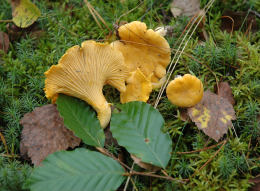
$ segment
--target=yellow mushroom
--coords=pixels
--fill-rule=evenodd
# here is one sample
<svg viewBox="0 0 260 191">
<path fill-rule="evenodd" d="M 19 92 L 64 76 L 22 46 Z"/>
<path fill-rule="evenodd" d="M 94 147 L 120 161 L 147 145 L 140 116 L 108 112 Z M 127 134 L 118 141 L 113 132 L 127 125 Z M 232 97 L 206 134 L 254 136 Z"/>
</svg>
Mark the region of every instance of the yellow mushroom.
<svg viewBox="0 0 260 191">
<path fill-rule="evenodd" d="M 191 107 L 197 104 L 202 99 L 203 95 L 203 85 L 201 81 L 197 78 L 196 77 L 189 74 L 186 74 L 182 77 L 178 77 L 171 81 L 168 85 L 166 91 L 167 96 L 171 103 L 180 107 Z"/>
<path fill-rule="evenodd" d="M 145 23 L 137 21 L 133 21 L 133 22 L 120 26 L 118 30 L 118 34 L 121 39 L 112 43 L 111 42 L 111 46 L 120 51 L 121 51 L 125 59 L 125 62 L 131 73 L 132 72 L 139 68 L 144 75 L 148 78 L 152 73 L 152 82 L 158 82 L 160 78 L 162 78 L 166 73 L 166 68 L 170 61 L 171 51 L 168 43 L 162 36 L 151 29 L 147 29 L 147 27 Z"/>
<path fill-rule="evenodd" d="M 125 81 L 130 73 L 124 63 L 124 59 L 121 53 L 108 44 L 97 43 L 93 41 L 85 41 L 79 46 L 74 46 L 67 50 L 66 52 L 59 61 L 58 65 L 53 65 L 45 74 L 46 77 L 44 90 L 47 98 L 51 99 L 54 103 L 59 93 L 61 93 L 79 98 L 85 101 L 95 109 L 102 128 L 106 127 L 110 120 L 111 114 L 111 109 L 103 94 L 102 90 L 104 85 L 107 84 L 111 85 L 116 88 L 121 92 L 126 91 Z"/>
<path fill-rule="evenodd" d="M 132 101 L 141 101 L 146 102 L 149 98 L 149 96 L 152 90 L 151 77 L 151 75 L 147 78 L 141 71 L 138 67 L 137 70 L 133 72 L 131 72 L 131 76 L 127 79 L 127 83 L 126 90 L 125 92 L 121 92 L 120 97 L 121 104 L 122 103 L 124 103 Z"/>
<path fill-rule="evenodd" d="M 147 101 L 151 92 L 150 87 L 157 88 L 161 86 L 165 80 L 164 79 L 166 72 L 166 68 L 170 61 L 171 51 L 168 43 L 160 34 L 156 32 L 151 29 L 147 29 L 146 24 L 138 21 L 136 21 L 120 26 L 118 30 L 118 34 L 121 39 L 112 43 L 111 42 L 111 46 L 120 51 L 121 51 L 124 57 L 126 66 L 127 66 L 130 72 L 137 72 L 133 77 L 139 78 L 131 81 L 135 84 L 128 83 L 126 93 L 121 94 L 121 102 L 125 103 L 129 101 Z M 147 88 L 141 88 L 141 86 L 137 87 L 138 81 L 142 82 L 142 84 L 146 84 Z M 138 67 L 140 71 L 136 71 Z M 140 93 L 144 93 L 143 97 Z M 138 88 L 140 91 L 139 93 L 137 90 Z M 150 82 L 147 81 L 151 78 Z"/>
</svg>

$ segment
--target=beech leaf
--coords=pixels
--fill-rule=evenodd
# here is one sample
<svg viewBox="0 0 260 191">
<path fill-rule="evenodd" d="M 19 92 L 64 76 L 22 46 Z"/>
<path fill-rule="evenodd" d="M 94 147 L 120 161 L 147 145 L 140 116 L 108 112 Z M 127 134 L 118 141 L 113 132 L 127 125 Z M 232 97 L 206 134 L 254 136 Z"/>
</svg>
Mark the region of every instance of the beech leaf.
<svg viewBox="0 0 260 191">
<path fill-rule="evenodd" d="M 164 120 L 162 116 L 159 111 L 154 108 L 150 105 L 143 102 L 136 101 L 132 102 L 129 102 L 120 106 L 120 113 L 113 113 L 111 118 L 110 129 L 114 138 L 118 141 L 118 144 L 126 148 L 128 152 L 136 157 L 141 159 L 141 162 L 148 163 L 158 167 L 165 168 L 168 163 L 170 159 L 172 146 L 172 141 L 168 133 L 164 133 L 162 130 L 164 124 Z"/>
<path fill-rule="evenodd" d="M 202 130 L 205 134 L 217 141 L 226 133 L 227 133 L 228 127 L 232 125 L 232 124 L 231 120 L 235 120 L 236 118 L 234 109 L 232 105 L 230 104 L 228 100 L 209 91 L 205 91 L 204 94 L 203 98 L 200 103 L 188 109 L 188 114 L 193 122 L 195 122 L 198 128 Z"/>
<path fill-rule="evenodd" d="M 63 120 L 60 116 L 58 110 L 57 112 L 56 106 L 52 104 L 48 104 L 41 107 L 35 108 L 33 112 L 25 114 L 23 118 L 21 119 L 20 124 L 24 127 L 22 131 L 22 139 L 20 145 L 20 149 L 21 155 L 25 157 L 27 156 L 31 158 L 33 164 L 37 166 L 50 154 L 60 150 L 65 150 L 70 147 L 73 148 L 79 145 L 80 139 L 74 136 L 73 132 L 68 129 L 64 126 Z"/>
<path fill-rule="evenodd" d="M 105 135 L 103 130 L 100 125 L 100 122 L 99 122 L 93 109 L 83 101 L 74 97 L 68 96 L 60 93 L 57 102 L 57 108 L 64 120 L 64 124 L 65 124 L 67 128 L 73 131 L 77 137 L 81 138 L 84 143 L 92 146 L 99 147 L 103 147 L 104 145 L 105 139 Z"/>
</svg>

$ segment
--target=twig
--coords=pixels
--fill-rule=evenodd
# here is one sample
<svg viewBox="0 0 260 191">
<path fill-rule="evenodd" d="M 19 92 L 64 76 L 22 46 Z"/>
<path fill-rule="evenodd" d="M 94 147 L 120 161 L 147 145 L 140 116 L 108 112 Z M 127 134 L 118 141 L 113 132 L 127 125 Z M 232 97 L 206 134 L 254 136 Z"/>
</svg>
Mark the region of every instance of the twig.
<svg viewBox="0 0 260 191">
<path fill-rule="evenodd" d="M 130 178 L 132 185 L 133 183 L 133 187 L 132 191 L 135 191 L 133 190 L 137 191 L 138 191 L 138 190 L 133 179 L 131 178 Z"/>
<path fill-rule="evenodd" d="M 129 183 L 129 181 L 131 178 L 131 176 L 128 176 L 125 186 L 123 191 L 126 191 Z M 133 171 L 133 170 L 135 162 L 133 162 L 130 172 L 131 174 Z"/>
<path fill-rule="evenodd" d="M 11 20 L 0 20 L 0 23 L 10 23 L 14 21 Z"/>
<path fill-rule="evenodd" d="M 211 149 L 216 147 L 220 145 L 220 144 L 224 144 L 222 143 L 226 140 L 223 141 L 219 143 L 208 147 L 193 151 L 181 152 L 176 152 L 176 154 L 181 154 L 179 155 L 185 154 L 189 154 L 203 151 Z"/>
<path fill-rule="evenodd" d="M 194 177 L 198 171 L 201 171 L 205 166 L 211 162 L 220 151 L 224 146 L 226 144 L 227 140 L 224 140 L 222 145 L 215 153 L 210 159 L 199 168 L 200 169 L 193 173 L 194 174 L 190 177 Z"/>
<path fill-rule="evenodd" d="M 8 147 L 7 146 L 6 141 L 2 133 L 0 131 L 0 137 L 2 142 L 3 142 L 7 155 L 9 155 Z"/>
<path fill-rule="evenodd" d="M 165 179 L 172 181 L 176 181 L 180 183 L 185 183 L 185 181 L 173 178 L 169 176 L 162 176 L 151 173 L 141 172 L 133 171 L 130 173 L 124 173 L 123 176 L 128 176 L 137 175 L 146 176 L 158 178 Z"/>
<path fill-rule="evenodd" d="M 97 16 L 100 20 L 105 26 L 109 31 L 110 33 L 111 31 L 110 29 L 104 20 L 100 15 L 95 9 L 88 1 L 89 0 L 84 0 L 84 1 L 93 17 L 96 22 L 101 29 L 103 29 L 97 18 Z"/>
<path fill-rule="evenodd" d="M 4 157 L 13 158 L 20 158 L 20 156 L 16 155 L 4 154 L 0 154 L 0 156 Z"/>
</svg>

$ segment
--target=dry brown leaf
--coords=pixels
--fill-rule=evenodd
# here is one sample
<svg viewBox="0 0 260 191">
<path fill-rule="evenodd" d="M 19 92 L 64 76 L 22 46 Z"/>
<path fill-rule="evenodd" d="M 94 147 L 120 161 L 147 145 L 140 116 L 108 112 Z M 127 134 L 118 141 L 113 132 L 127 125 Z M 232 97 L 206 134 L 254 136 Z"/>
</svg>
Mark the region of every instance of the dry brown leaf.
<svg viewBox="0 0 260 191">
<path fill-rule="evenodd" d="M 182 15 L 186 16 L 191 17 L 199 13 L 200 9 L 200 0 L 173 0 L 172 4 L 171 5 L 171 11 L 174 17 L 177 17 Z"/>
<path fill-rule="evenodd" d="M 203 98 L 200 103 L 188 109 L 188 114 L 193 122 L 195 122 L 199 129 L 201 129 L 204 133 L 218 142 L 219 139 L 226 133 L 228 129 L 232 124 L 231 120 L 235 120 L 236 118 L 234 109 L 232 105 L 230 104 L 228 100 L 209 91 L 205 91 L 204 94 Z"/>
<path fill-rule="evenodd" d="M 9 38 L 7 34 L 1 31 L 0 32 L 0 50 L 2 50 L 6 53 L 7 53 L 9 46 L 9 42 L 10 44 L 9 39 Z"/>
<path fill-rule="evenodd" d="M 68 130 L 64 125 L 63 120 L 60 116 L 58 110 L 57 112 L 56 106 L 52 104 L 49 104 L 44 106 L 35 108 L 33 112 L 25 114 L 23 118 L 21 119 L 20 124 L 24 127 L 22 131 L 22 139 L 20 145 L 20 151 L 22 156 L 27 156 L 31 158 L 33 165 L 37 166 L 50 154 L 57 151 L 61 150 L 65 150 L 69 147 L 74 148 L 80 144 L 80 139 L 74 135 L 72 131 Z"/>
<path fill-rule="evenodd" d="M 220 96 L 226 99 L 233 105 L 235 104 L 235 101 L 233 95 L 232 90 L 228 83 L 226 82 L 220 82 L 218 86 L 217 91 L 216 93 Z"/>
</svg>

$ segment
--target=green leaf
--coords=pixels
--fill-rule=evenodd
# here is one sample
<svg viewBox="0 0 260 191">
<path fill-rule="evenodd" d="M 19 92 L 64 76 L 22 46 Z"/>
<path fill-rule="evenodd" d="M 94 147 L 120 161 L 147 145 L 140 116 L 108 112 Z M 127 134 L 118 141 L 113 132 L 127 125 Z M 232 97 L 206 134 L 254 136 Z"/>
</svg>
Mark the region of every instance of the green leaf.
<svg viewBox="0 0 260 191">
<path fill-rule="evenodd" d="M 92 146 L 99 147 L 103 147 L 104 145 L 105 139 L 105 135 L 103 129 L 102 129 L 94 111 L 84 102 L 76 98 L 61 94 L 60 93 L 57 102 L 57 108 L 64 120 L 64 123 L 66 127 L 74 132 L 77 137 L 81 138 L 84 143 Z"/>
<path fill-rule="evenodd" d="M 33 4 L 30 0 L 12 0 L 11 5 L 12 3 L 12 9 L 13 21 L 17 27 L 25 28 L 33 24 L 38 18 L 41 14 L 40 11 L 37 6 Z"/>
<path fill-rule="evenodd" d="M 97 152 L 91 151 L 82 148 L 72 151 L 61 151 L 50 155 L 43 161 L 43 165 L 35 169 L 27 183 L 32 191 L 90 191 L 101 191 L 116 190 L 120 186 L 124 179 L 124 169 L 114 160 L 102 154 Z"/>
<path fill-rule="evenodd" d="M 120 107 L 121 111 L 120 113 L 113 113 L 112 116 L 110 127 L 114 138 L 116 138 L 119 144 L 124 147 L 132 154 L 139 158 L 144 162 L 160 167 L 165 168 L 170 158 L 170 154 L 172 146 L 172 142 L 170 138 L 169 134 L 161 132 L 164 124 L 164 120 L 160 113 L 150 105 L 143 102 L 130 102 L 125 104 Z"/>
</svg>

